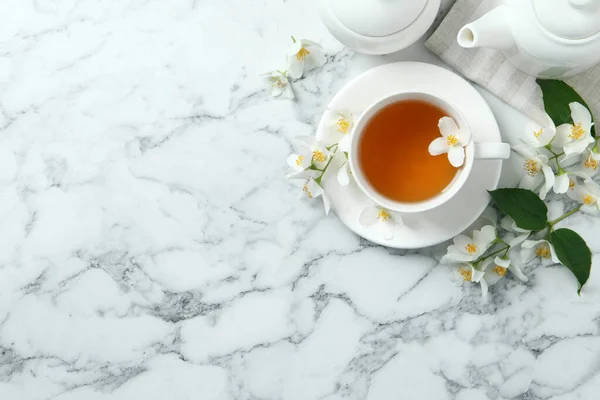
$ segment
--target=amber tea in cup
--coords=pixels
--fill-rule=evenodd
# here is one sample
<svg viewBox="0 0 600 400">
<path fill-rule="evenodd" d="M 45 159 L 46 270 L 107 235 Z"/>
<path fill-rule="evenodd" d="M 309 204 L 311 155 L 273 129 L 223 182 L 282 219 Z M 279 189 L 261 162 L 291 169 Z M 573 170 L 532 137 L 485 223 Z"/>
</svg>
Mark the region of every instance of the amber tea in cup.
<svg viewBox="0 0 600 400">
<path fill-rule="evenodd" d="M 438 126 L 439 119 L 449 114 L 430 102 L 417 99 L 408 99 L 395 102 L 384 107 L 371 117 L 365 126 L 362 136 L 358 145 L 358 160 L 365 177 L 376 191 L 387 198 L 399 202 L 408 203 L 425 201 L 437 195 L 450 185 L 459 169 L 452 166 L 446 157 L 430 155 L 428 148 L 430 143 L 441 135 Z"/>
</svg>

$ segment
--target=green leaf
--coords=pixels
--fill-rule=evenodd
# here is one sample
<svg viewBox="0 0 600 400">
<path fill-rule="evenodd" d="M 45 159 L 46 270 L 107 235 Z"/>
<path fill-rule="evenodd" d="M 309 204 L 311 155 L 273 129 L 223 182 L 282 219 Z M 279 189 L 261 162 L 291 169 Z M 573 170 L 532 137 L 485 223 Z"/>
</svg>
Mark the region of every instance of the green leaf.
<svg viewBox="0 0 600 400">
<path fill-rule="evenodd" d="M 495 202 L 500 209 L 514 219 L 518 227 L 527 230 L 541 230 L 546 227 L 547 219 L 547 208 L 543 201 L 536 194 L 530 190 L 513 188 L 507 188 L 503 189 L 499 189 L 489 192 Z"/>
<path fill-rule="evenodd" d="M 554 247 L 558 258 L 564 266 L 565 266 L 574 274 L 578 281 L 579 285 L 578 294 L 580 294 L 582 288 L 588 280 L 590 273 L 592 261 L 592 255 L 590 250 L 583 238 L 575 232 L 569 229 L 562 228 L 556 230 L 550 234 L 550 241 Z"/>
<path fill-rule="evenodd" d="M 569 106 L 570 102 L 578 102 L 585 106 L 591 113 L 591 109 L 576 91 L 563 81 L 555 80 L 549 80 L 537 79 L 536 81 L 541 88 L 543 95 L 544 107 L 547 113 L 553 121 L 556 126 L 567 123 L 573 123 Z M 595 136 L 595 125 L 591 130 L 592 136 Z"/>
</svg>

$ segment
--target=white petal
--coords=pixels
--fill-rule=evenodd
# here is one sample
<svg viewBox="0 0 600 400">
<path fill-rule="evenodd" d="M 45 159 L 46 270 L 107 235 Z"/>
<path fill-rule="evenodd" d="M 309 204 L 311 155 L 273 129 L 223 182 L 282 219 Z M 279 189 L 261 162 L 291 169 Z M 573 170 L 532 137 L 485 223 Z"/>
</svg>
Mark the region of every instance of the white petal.
<svg viewBox="0 0 600 400">
<path fill-rule="evenodd" d="M 351 141 L 351 135 L 349 132 L 348 134 L 344 134 L 338 144 L 338 148 L 343 152 L 348 153 L 350 149 Z"/>
<path fill-rule="evenodd" d="M 312 47 L 307 49 L 310 53 L 305 60 L 305 71 L 309 71 L 316 68 L 323 66 L 327 62 L 327 58 L 322 50 L 317 48 Z"/>
<path fill-rule="evenodd" d="M 551 167 L 546 164 L 542 164 L 542 171 L 544 175 L 545 181 L 545 190 L 548 191 L 553 187 L 555 180 L 555 176 L 553 171 Z"/>
<path fill-rule="evenodd" d="M 296 171 L 302 171 L 305 169 L 304 164 L 304 160 L 306 157 L 296 154 L 291 154 L 286 160 L 287 164 Z"/>
<path fill-rule="evenodd" d="M 494 208 L 490 206 L 488 206 L 484 211 L 480 217 L 480 218 L 484 219 L 490 223 L 490 225 L 494 226 L 495 227 L 498 221 L 498 217 L 496 212 Z"/>
<path fill-rule="evenodd" d="M 554 248 L 553 245 L 546 241 L 545 241 L 548 245 L 550 250 L 551 256 L 551 260 L 555 263 L 560 263 L 560 261 L 557 256 Z"/>
<path fill-rule="evenodd" d="M 348 186 L 350 182 L 350 178 L 348 168 L 348 163 L 345 163 L 339 170 L 337 175 L 337 179 L 338 183 L 342 186 Z"/>
<path fill-rule="evenodd" d="M 318 139 L 313 135 L 306 135 L 304 136 L 299 136 L 293 139 L 298 143 L 298 144 L 306 149 L 310 150 L 311 153 L 313 151 L 312 150 L 320 145 Z"/>
<path fill-rule="evenodd" d="M 513 146 L 513 150 L 515 150 L 515 151 L 526 159 L 529 159 L 538 157 L 538 153 L 535 149 L 528 145 L 522 144 L 518 145 Z"/>
<path fill-rule="evenodd" d="M 331 202 L 329 196 L 323 191 L 322 195 L 324 206 L 326 216 L 327 215 L 329 214 L 331 207 Z"/>
<path fill-rule="evenodd" d="M 489 246 L 496 238 L 496 230 L 492 225 L 488 225 L 483 227 L 480 231 L 473 231 L 473 238 L 476 244 L 486 250 Z"/>
<path fill-rule="evenodd" d="M 469 143 L 471 139 L 471 131 L 467 129 L 459 129 L 456 135 L 459 142 L 462 146 L 467 146 Z"/>
<path fill-rule="evenodd" d="M 556 176 L 556 178 L 553 187 L 554 192 L 558 194 L 563 194 L 567 192 L 569 188 L 569 184 L 570 180 L 568 176 L 568 174 L 564 173 L 564 174 Z"/>
<path fill-rule="evenodd" d="M 390 214 L 395 225 L 402 226 L 404 225 L 404 222 L 403 217 L 401 213 L 389 210 L 388 211 Z"/>
<path fill-rule="evenodd" d="M 481 279 L 480 283 L 481 287 L 482 295 L 482 300 L 484 304 L 487 303 L 488 299 L 488 285 L 485 279 Z"/>
<path fill-rule="evenodd" d="M 298 179 L 302 179 L 307 180 L 311 179 L 315 179 L 322 173 L 319 171 L 307 169 L 302 171 L 297 172 L 290 174 L 287 175 L 286 178 L 291 180 Z"/>
<path fill-rule="evenodd" d="M 600 215 L 600 211 L 597 206 L 593 205 L 583 204 L 580 209 L 580 211 L 584 213 L 595 217 Z"/>
<path fill-rule="evenodd" d="M 448 152 L 450 147 L 447 143 L 446 139 L 442 137 L 438 138 L 437 138 L 431 142 L 428 149 L 430 154 L 434 156 L 435 156 Z"/>
<path fill-rule="evenodd" d="M 283 89 L 282 96 L 283 98 L 290 99 L 294 99 L 295 97 L 295 96 L 292 89 L 290 84 L 286 84 Z"/>
<path fill-rule="evenodd" d="M 472 275 L 471 282 L 475 282 L 477 283 L 481 281 L 484 275 L 484 272 L 471 267 L 472 271 Z"/>
<path fill-rule="evenodd" d="M 495 264 L 504 268 L 508 269 L 511 263 L 511 261 L 506 259 L 503 259 L 497 256 L 494 259 Z"/>
<path fill-rule="evenodd" d="M 313 179 L 311 179 L 304 185 L 303 189 L 308 197 L 313 199 L 318 197 L 322 195 L 324 192 L 323 188 Z"/>
<path fill-rule="evenodd" d="M 449 246 L 448 250 L 448 254 L 445 255 L 441 258 L 440 263 L 447 264 L 455 262 L 469 262 L 474 260 L 478 257 L 476 255 L 472 255 L 459 252 L 459 250 L 454 246 Z M 449 248 L 453 247 L 453 249 Z"/>
<path fill-rule="evenodd" d="M 394 235 L 395 226 L 394 222 L 390 219 L 387 220 L 381 223 L 381 227 L 384 240 L 389 240 L 393 239 Z"/>
<path fill-rule="evenodd" d="M 381 210 L 379 207 L 373 206 L 364 208 L 359 217 L 359 222 L 361 226 L 365 227 L 369 227 L 373 225 L 378 222 L 378 215 Z"/>
<path fill-rule="evenodd" d="M 571 116 L 574 122 L 574 123 L 591 124 L 592 119 L 591 115 L 589 111 L 586 107 L 581 104 L 577 102 L 573 102 L 568 105 L 571 111 Z"/>
<path fill-rule="evenodd" d="M 585 188 L 595 197 L 600 197 L 600 185 L 599 185 L 594 181 L 590 179 L 587 179 L 584 183 Z"/>
<path fill-rule="evenodd" d="M 525 275 L 524 275 L 519 266 L 513 263 L 509 268 L 509 269 L 513 275 L 523 282 L 527 282 L 528 281 L 528 277 Z"/>
<path fill-rule="evenodd" d="M 527 240 L 530 235 L 530 233 L 528 232 L 517 236 L 513 239 L 508 242 L 508 244 L 512 247 L 516 246 Z"/>
<path fill-rule="evenodd" d="M 535 257 L 535 249 L 531 247 L 526 247 L 524 243 L 531 242 L 527 240 L 523 242 L 521 249 L 520 257 L 522 262 L 527 263 L 531 262 Z"/>
<path fill-rule="evenodd" d="M 441 118 L 438 123 L 438 127 L 443 137 L 447 137 L 449 135 L 456 135 L 459 128 L 453 118 L 449 117 L 446 116 Z"/>
<path fill-rule="evenodd" d="M 456 146 L 450 146 L 450 148 L 448 152 L 448 158 L 452 166 L 457 167 L 457 168 L 463 165 L 465 157 L 465 152 L 463 147 L 458 145 Z"/>
<path fill-rule="evenodd" d="M 302 77 L 304 69 L 304 60 L 298 60 L 295 55 L 291 55 L 293 56 L 288 56 L 288 69 L 287 69 L 289 76 L 293 78 L 294 79 L 298 79 Z"/>
<path fill-rule="evenodd" d="M 537 189 L 542 182 L 543 180 L 542 174 L 538 173 L 536 175 L 532 176 L 525 174 L 519 183 L 519 188 L 532 190 Z"/>
<path fill-rule="evenodd" d="M 285 87 L 282 88 L 277 86 L 272 86 L 271 92 L 271 96 L 273 97 L 277 97 L 281 95 L 284 91 L 284 89 Z"/>
<path fill-rule="evenodd" d="M 561 147 L 568 143 L 572 140 L 569 136 L 571 133 L 572 124 L 562 124 L 556 128 L 556 132 L 555 139 L 553 143 L 558 146 Z"/>
<path fill-rule="evenodd" d="M 566 155 L 576 154 L 580 154 L 584 152 L 587 148 L 590 143 L 589 139 L 586 138 L 578 140 L 567 143 L 566 143 L 563 148 Z"/>
</svg>

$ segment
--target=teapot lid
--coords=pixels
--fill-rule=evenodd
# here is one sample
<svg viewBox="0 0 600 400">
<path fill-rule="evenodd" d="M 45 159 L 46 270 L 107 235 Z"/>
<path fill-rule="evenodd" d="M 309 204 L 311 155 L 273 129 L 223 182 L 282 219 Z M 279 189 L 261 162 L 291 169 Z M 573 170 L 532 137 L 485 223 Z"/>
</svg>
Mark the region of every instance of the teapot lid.
<svg viewBox="0 0 600 400">
<path fill-rule="evenodd" d="M 349 29 L 361 35 L 375 37 L 389 36 L 407 27 L 413 23 L 421 13 L 425 7 L 427 0 L 328 0 L 330 9 L 340 22 Z"/>
<path fill-rule="evenodd" d="M 600 0 L 533 0 L 534 8 L 538 19 L 544 28 L 553 34 L 562 38 L 574 40 L 586 38 L 600 32 Z"/>
</svg>

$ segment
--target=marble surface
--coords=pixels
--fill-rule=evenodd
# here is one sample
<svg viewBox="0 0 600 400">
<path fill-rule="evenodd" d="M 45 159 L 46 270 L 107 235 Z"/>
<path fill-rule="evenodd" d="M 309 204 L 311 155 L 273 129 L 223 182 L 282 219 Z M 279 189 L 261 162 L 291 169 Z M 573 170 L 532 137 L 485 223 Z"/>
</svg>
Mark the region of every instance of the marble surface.
<svg viewBox="0 0 600 400">
<path fill-rule="evenodd" d="M 341 47 L 318 21 L 314 1 L 184 0 L 3 0 L 0 21 L 0 400 L 225 399 L 272 400 L 394 399 L 431 400 L 531 399 L 596 400 L 600 386 L 600 271 L 595 269 L 580 298 L 576 294 L 574 278 L 561 266 L 526 269 L 530 281 L 524 284 L 509 278 L 493 287 L 489 304 L 481 305 L 479 287 L 453 285 L 448 270 L 437 264 L 445 246 L 410 252 L 376 247 L 348 232 L 335 216 L 324 218 L 321 205 L 299 201 L 297 184 L 285 180 L 285 160 L 293 137 L 312 133 L 326 104 L 346 82 L 372 66 L 399 60 L 417 60 L 440 63 L 419 44 L 386 58 L 360 55 Z M 279 66 L 291 35 L 317 40 L 330 51 L 329 63 L 295 84 L 296 102 L 271 98 L 259 74 Z M 507 140 L 513 140 L 525 122 L 523 118 L 487 94 Z M 599 221 L 577 215 L 564 223 L 579 230 L 592 246 L 595 264 L 600 262 Z M 514 184 L 516 164 L 506 163 L 502 184 Z"/>
</svg>

